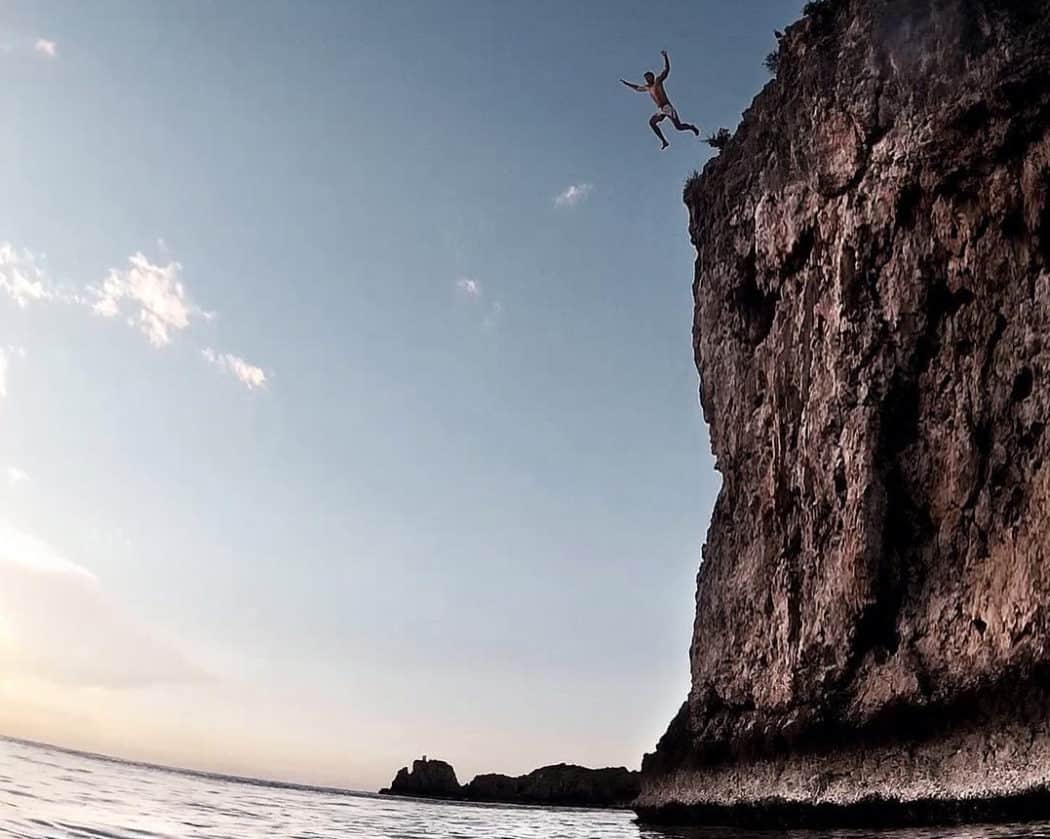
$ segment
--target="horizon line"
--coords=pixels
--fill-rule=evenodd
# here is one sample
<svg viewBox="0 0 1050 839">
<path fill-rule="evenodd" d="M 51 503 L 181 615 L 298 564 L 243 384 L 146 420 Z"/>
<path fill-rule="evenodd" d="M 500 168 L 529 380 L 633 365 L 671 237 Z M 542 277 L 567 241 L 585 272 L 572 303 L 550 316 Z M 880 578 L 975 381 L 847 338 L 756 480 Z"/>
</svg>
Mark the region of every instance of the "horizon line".
<svg viewBox="0 0 1050 839">
<path fill-rule="evenodd" d="M 379 793 L 340 787 L 310 784 L 278 779 L 233 774 L 133 759 L 99 752 L 94 752 L 37 740 L 0 733 L 0 740 L 27 746 L 50 749 L 64 754 L 92 759 L 104 762 L 157 770 L 166 772 L 211 780 L 233 781 L 253 786 L 290 789 L 304 791 L 328 793 L 345 796 L 368 797 L 380 797 Z"/>
</svg>

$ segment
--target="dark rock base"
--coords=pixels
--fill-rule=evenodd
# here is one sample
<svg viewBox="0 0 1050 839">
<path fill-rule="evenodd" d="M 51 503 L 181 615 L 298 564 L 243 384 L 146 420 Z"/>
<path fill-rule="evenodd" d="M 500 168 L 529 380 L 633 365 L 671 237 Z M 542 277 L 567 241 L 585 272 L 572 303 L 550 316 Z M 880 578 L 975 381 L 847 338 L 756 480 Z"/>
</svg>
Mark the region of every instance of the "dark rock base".
<svg viewBox="0 0 1050 839">
<path fill-rule="evenodd" d="M 684 805 L 680 804 L 635 808 L 641 823 L 653 825 L 705 825 L 757 829 L 826 829 L 830 828 L 877 829 L 942 826 L 979 823 L 1000 823 L 1050 820 L 1050 790 L 1045 786 L 1027 793 L 1011 796 L 950 801 L 929 799 L 906 802 L 891 798 L 873 797 L 845 805 L 828 803 L 811 804 L 781 799 L 769 799 L 746 805 L 723 806 L 707 804 Z"/>
<path fill-rule="evenodd" d="M 648 776 L 634 808 L 643 822 L 657 824 L 713 824 L 755 828 L 894 827 L 986 822 L 1050 820 L 1050 728 L 1042 711 L 1050 701 L 1050 693 L 1043 689 L 975 697 L 960 707 L 895 713 L 874 730 L 826 732 L 826 739 L 785 752 L 745 753 L 707 764 L 698 759 L 675 768 L 668 766 Z"/>
</svg>

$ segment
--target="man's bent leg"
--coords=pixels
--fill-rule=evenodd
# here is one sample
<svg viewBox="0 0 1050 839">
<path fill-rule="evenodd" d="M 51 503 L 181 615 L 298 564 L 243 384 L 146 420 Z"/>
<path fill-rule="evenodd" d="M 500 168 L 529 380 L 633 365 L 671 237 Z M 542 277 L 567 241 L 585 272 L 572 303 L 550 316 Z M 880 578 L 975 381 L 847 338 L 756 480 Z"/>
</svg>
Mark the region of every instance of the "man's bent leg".
<svg viewBox="0 0 1050 839">
<path fill-rule="evenodd" d="M 666 115 L 660 114 L 656 114 L 650 119 L 649 123 L 651 128 L 660 140 L 662 144 L 662 148 L 666 148 L 669 144 L 657 124 L 664 119 Z"/>
<path fill-rule="evenodd" d="M 694 135 L 699 136 L 699 131 L 697 127 L 691 124 L 681 122 L 677 115 L 673 119 L 673 123 L 675 128 L 680 131 L 690 131 L 694 133 Z"/>
</svg>

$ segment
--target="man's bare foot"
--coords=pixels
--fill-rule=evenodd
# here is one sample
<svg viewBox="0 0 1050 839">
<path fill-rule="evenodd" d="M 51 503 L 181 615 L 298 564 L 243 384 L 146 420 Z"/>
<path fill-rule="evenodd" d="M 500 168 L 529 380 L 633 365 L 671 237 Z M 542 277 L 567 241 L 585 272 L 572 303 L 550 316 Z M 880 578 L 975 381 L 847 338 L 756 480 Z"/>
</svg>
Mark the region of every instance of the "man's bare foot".
<svg viewBox="0 0 1050 839">
<path fill-rule="evenodd" d="M 665 141 L 661 147 L 661 150 L 666 150 L 670 145 L 669 143 Z"/>
</svg>

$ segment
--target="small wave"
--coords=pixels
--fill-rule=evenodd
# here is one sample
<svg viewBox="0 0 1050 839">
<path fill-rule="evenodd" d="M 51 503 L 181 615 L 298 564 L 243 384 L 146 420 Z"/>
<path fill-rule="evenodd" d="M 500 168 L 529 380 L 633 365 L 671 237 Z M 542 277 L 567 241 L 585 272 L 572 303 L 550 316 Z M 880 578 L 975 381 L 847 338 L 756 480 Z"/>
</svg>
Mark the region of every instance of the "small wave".
<svg viewBox="0 0 1050 839">
<path fill-rule="evenodd" d="M 55 826 L 64 829 L 74 836 L 100 837 L 100 839 L 126 839 L 123 833 L 111 831 L 86 825 L 68 822 L 56 822 Z"/>
<path fill-rule="evenodd" d="M 10 795 L 33 799 L 38 797 L 28 790 L 22 790 L 14 788 L 5 788 L 0 790 L 0 794 L 5 795 Z"/>
</svg>

